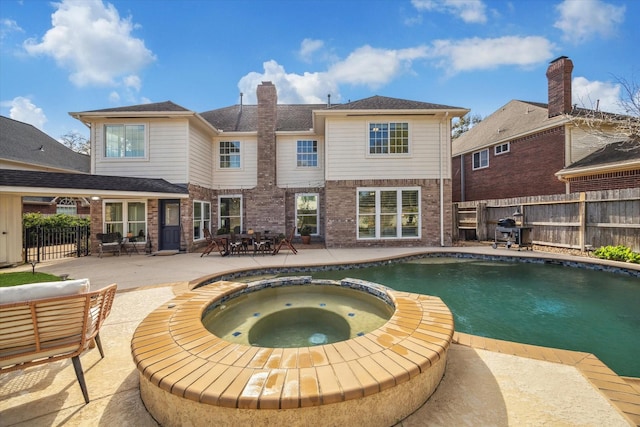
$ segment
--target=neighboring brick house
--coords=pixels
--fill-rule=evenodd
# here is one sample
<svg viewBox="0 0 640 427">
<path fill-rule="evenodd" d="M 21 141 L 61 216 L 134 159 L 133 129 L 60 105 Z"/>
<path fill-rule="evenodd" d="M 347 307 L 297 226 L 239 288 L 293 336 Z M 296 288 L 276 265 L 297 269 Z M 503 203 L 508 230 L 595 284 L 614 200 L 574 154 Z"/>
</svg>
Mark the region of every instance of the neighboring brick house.
<svg viewBox="0 0 640 427">
<path fill-rule="evenodd" d="M 453 202 L 569 193 L 589 189 L 610 189 L 640 187 L 640 167 L 631 150 L 621 150 L 614 156 L 611 151 L 622 141 L 611 139 L 605 143 L 597 137 L 578 127 L 572 117 L 578 117 L 586 110 L 574 108 L 571 103 L 571 78 L 573 63 L 569 58 L 561 57 L 551 62 L 546 73 L 548 81 L 548 104 L 515 100 L 509 102 L 452 142 Z M 608 143 L 610 148 L 605 155 L 589 160 L 591 168 L 587 171 L 579 163 Z M 602 169 L 594 162 L 606 162 L 606 168 Z M 638 144 L 628 140 L 625 144 Z"/>
<path fill-rule="evenodd" d="M 462 108 L 377 96 L 344 104 L 278 105 L 276 88 L 270 81 L 257 86 L 257 105 L 235 105 L 198 114 L 169 101 L 158 103 L 81 112 L 70 114 L 91 128 L 91 174 L 162 179 L 188 189 L 189 199 L 152 199 L 129 196 L 92 202 L 92 227 L 94 231 L 113 230 L 136 233 L 140 230 L 152 237 L 153 250 L 178 248 L 192 252 L 205 243 L 203 230 L 268 230 L 273 233 L 287 233 L 304 225 L 311 227 L 314 238 L 330 247 L 401 246 L 451 245 L 451 120 L 469 112 Z"/>
<path fill-rule="evenodd" d="M 89 173 L 90 157 L 73 151 L 30 124 L 0 116 L 0 169 L 23 170 L 75 173 Z M 88 215 L 90 211 L 90 206 L 87 198 L 44 195 L 42 196 L 25 196 L 22 201 L 23 207 L 23 213 L 37 213 L 48 214 L 65 213 L 73 215 Z"/>
</svg>

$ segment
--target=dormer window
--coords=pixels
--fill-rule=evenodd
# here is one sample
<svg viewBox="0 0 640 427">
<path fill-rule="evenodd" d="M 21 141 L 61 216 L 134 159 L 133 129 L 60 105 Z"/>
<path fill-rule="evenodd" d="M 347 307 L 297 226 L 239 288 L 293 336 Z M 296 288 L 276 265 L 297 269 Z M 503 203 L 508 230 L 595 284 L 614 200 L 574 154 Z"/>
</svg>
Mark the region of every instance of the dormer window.
<svg viewBox="0 0 640 427">
<path fill-rule="evenodd" d="M 405 122 L 399 123 L 390 122 L 392 123 L 369 123 L 369 154 L 409 154 L 409 136 L 408 123 Z"/>
</svg>

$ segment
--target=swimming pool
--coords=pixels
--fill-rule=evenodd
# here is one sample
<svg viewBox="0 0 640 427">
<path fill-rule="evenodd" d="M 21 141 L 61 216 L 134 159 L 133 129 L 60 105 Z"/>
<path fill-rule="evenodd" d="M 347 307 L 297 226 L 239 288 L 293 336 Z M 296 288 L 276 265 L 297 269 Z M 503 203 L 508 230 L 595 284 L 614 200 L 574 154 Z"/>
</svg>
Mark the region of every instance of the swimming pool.
<svg viewBox="0 0 640 427">
<path fill-rule="evenodd" d="M 427 257 L 399 263 L 392 263 L 381 266 L 333 271 L 315 271 L 311 273 L 314 278 L 336 279 L 344 277 L 351 277 L 383 284 L 397 290 L 439 296 L 454 314 L 456 330 L 476 335 L 536 345 L 593 353 L 619 375 L 640 377 L 640 309 L 640 279 L 624 275 L 557 265 L 435 257 Z M 297 275 L 301 273 L 296 272 L 282 275 Z"/>
</svg>

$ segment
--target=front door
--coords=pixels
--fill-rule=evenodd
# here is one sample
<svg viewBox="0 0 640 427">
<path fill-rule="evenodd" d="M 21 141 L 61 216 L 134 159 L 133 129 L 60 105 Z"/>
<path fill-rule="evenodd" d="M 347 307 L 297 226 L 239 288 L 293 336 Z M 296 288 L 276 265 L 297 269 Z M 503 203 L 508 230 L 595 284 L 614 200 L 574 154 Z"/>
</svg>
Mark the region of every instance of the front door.
<svg viewBox="0 0 640 427">
<path fill-rule="evenodd" d="M 160 228 L 160 233 L 159 250 L 180 250 L 180 204 L 179 200 L 161 200 L 160 211 L 161 215 Z"/>
</svg>

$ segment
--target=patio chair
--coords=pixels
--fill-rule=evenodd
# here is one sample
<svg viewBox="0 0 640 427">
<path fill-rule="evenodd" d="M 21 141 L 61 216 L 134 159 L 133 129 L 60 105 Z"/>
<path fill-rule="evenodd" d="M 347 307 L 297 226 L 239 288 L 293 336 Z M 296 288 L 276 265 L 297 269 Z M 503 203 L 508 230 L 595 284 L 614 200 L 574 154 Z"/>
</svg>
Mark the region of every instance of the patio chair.
<svg viewBox="0 0 640 427">
<path fill-rule="evenodd" d="M 271 241 L 266 239 L 263 239 L 261 233 L 257 231 L 254 235 L 254 239 L 253 243 L 254 249 L 254 256 L 257 252 L 261 252 L 263 255 L 268 252 L 271 252 Z"/>
<path fill-rule="evenodd" d="M 247 248 L 246 243 L 243 242 L 241 238 L 239 241 L 235 232 L 231 232 L 230 234 L 229 249 L 230 254 L 233 255 L 235 251 L 238 255 L 239 255 L 241 251 L 246 253 L 247 252 Z"/>
<path fill-rule="evenodd" d="M 292 243 L 293 238 L 295 234 L 296 227 L 294 226 L 291 230 L 290 234 L 281 239 L 278 245 L 272 254 L 275 255 L 280 251 L 283 246 L 285 246 L 290 249 L 293 253 L 293 254 L 297 254 L 297 250 L 295 248 Z"/>
<path fill-rule="evenodd" d="M 226 256 L 226 251 L 223 245 L 217 242 L 212 236 L 210 231 L 206 228 L 204 230 L 204 234 L 207 244 L 206 248 L 201 255 L 201 257 L 210 253 L 215 249 L 219 252 L 221 256 Z"/>
</svg>

